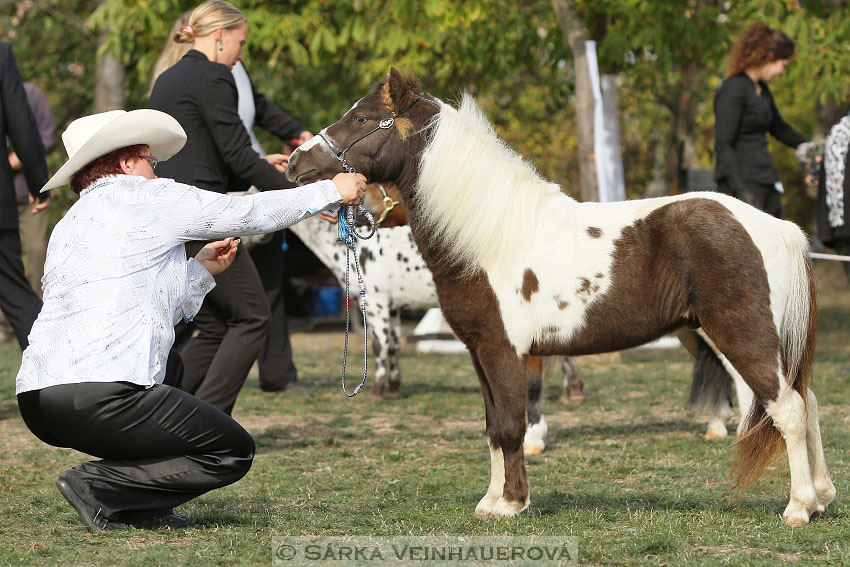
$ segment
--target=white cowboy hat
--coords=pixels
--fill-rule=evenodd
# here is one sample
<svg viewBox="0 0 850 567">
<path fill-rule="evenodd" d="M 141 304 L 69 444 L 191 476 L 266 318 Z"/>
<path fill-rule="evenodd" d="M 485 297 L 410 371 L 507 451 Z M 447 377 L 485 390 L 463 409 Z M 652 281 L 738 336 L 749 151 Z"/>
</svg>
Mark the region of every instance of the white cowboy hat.
<svg viewBox="0 0 850 567">
<path fill-rule="evenodd" d="M 43 187 L 41 192 L 70 183 L 72 176 L 92 161 L 115 150 L 125 147 L 141 144 L 147 145 L 151 154 L 161 161 L 167 160 L 183 148 L 187 138 L 185 132 L 177 120 L 165 113 L 150 109 L 142 109 L 132 111 L 116 110 L 90 115 L 74 120 L 63 133 L 62 137 L 69 159 Z"/>
</svg>

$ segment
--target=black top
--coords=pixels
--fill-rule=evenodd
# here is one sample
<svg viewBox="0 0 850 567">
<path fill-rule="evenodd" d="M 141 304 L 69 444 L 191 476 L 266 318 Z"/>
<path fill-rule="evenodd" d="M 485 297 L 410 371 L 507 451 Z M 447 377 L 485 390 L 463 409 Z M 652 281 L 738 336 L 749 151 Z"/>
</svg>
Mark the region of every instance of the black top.
<svg viewBox="0 0 850 567">
<path fill-rule="evenodd" d="M 777 108 L 773 97 L 766 83 L 760 81 L 761 95 L 757 94 L 755 84 L 744 72 L 723 81 L 716 93 L 714 103 L 716 136 L 715 143 L 716 160 L 715 181 L 726 183 L 736 192 L 751 182 L 769 185 L 779 180 L 775 166 L 768 150 L 767 132 L 786 145 L 795 148 L 806 140 L 801 134 L 783 120 Z"/>
<path fill-rule="evenodd" d="M 209 61 L 205 55 L 196 50 L 190 50 L 181 60 L 160 75 L 155 82 L 148 107 L 168 113 L 174 117 L 186 131 L 187 143 L 181 151 L 156 167 L 156 175 L 221 193 L 245 187 L 243 181 L 256 186 L 262 190 L 291 187 L 286 177 L 258 155 L 253 149 L 247 132 L 238 114 L 238 94 L 231 70 L 225 65 Z"/>
<path fill-rule="evenodd" d="M 23 170 L 30 193 L 38 199 L 48 197 L 49 193 L 39 194 L 40 189 L 48 182 L 48 171 L 45 158 L 45 151 L 36 122 L 26 96 L 21 77 L 11 47 L 8 43 L 0 41 L 0 229 L 18 229 L 18 217 L 17 200 L 13 178 L 13 171 L 8 160 L 7 136 L 13 145 L 23 166 Z"/>
</svg>

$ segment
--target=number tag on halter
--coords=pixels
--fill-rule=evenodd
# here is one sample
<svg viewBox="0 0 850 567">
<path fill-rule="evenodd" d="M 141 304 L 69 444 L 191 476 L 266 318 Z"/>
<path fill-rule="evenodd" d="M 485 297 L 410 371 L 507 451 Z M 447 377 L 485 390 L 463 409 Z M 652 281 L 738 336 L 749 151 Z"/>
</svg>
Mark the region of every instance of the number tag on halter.
<svg viewBox="0 0 850 567">
<path fill-rule="evenodd" d="M 394 118 L 390 118 L 383 120 L 380 122 L 378 127 L 381 129 L 387 129 L 392 127 L 394 123 Z"/>
</svg>

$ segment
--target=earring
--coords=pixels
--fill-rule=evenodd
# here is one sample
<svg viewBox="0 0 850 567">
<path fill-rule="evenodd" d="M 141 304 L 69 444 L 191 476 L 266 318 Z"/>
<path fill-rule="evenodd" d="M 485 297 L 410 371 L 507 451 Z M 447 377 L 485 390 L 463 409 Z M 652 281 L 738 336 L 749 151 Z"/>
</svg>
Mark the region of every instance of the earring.
<svg viewBox="0 0 850 567">
<path fill-rule="evenodd" d="M 223 51 L 223 45 L 222 40 L 219 40 L 218 45 L 218 51 Z"/>
</svg>

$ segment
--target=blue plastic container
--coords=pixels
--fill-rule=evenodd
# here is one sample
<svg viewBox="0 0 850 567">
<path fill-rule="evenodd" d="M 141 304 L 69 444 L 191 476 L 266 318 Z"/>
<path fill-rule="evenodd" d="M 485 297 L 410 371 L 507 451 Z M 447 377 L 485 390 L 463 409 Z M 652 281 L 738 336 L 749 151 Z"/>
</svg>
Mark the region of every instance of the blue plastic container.
<svg viewBox="0 0 850 567">
<path fill-rule="evenodd" d="M 336 316 L 342 314 L 343 302 L 343 290 L 339 287 L 314 287 L 315 299 L 315 316 Z"/>
</svg>

